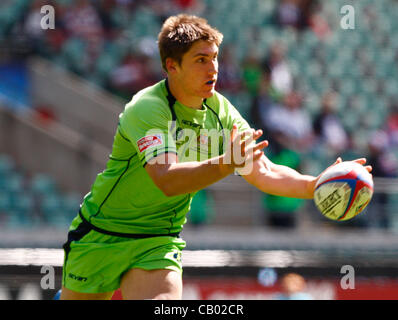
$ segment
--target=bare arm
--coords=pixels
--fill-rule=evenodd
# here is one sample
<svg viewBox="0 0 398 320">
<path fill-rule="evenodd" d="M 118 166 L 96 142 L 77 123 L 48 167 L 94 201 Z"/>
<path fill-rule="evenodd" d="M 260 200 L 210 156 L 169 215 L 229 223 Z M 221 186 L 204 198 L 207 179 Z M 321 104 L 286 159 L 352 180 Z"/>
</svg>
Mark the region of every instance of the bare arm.
<svg viewBox="0 0 398 320">
<path fill-rule="evenodd" d="M 321 174 L 316 177 L 308 175 L 304 175 L 286 166 L 274 164 L 264 155 L 254 163 L 253 168 L 249 174 L 243 176 L 245 180 L 256 187 L 260 190 L 266 193 L 281 196 L 294 198 L 309 199 L 313 199 L 316 184 Z M 362 165 L 366 163 L 366 158 L 355 159 L 354 161 Z M 342 158 L 338 158 L 333 165 L 342 162 Z M 372 169 L 371 166 L 364 166 L 370 173 Z"/>
<path fill-rule="evenodd" d="M 168 153 L 159 156 L 147 164 L 145 168 L 154 182 L 163 192 L 167 196 L 173 196 L 185 193 L 195 192 L 204 188 L 224 178 L 233 172 L 233 169 L 223 163 L 222 157 L 215 158 L 200 162 L 187 162 L 179 163 L 177 155 L 172 153 Z M 164 164 L 157 164 L 159 163 L 166 163 Z"/>
<path fill-rule="evenodd" d="M 309 199 L 313 198 L 313 192 L 317 178 L 312 176 L 299 174 L 299 172 L 286 166 L 274 164 L 264 155 L 254 163 L 253 168 L 249 174 L 243 175 L 243 178 L 249 183 L 253 185 L 263 192 L 270 194 L 281 196 L 296 198 Z"/>
</svg>

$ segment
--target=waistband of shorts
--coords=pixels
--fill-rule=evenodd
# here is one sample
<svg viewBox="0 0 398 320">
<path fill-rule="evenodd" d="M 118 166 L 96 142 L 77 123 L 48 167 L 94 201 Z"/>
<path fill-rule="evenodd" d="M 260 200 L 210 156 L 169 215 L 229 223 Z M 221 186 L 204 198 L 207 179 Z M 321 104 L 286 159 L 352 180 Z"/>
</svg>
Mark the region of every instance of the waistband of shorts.
<svg viewBox="0 0 398 320">
<path fill-rule="evenodd" d="M 80 209 L 79 211 L 79 215 L 82 220 L 82 223 L 86 224 L 89 228 L 100 233 L 104 234 L 118 237 L 122 237 L 136 239 L 140 239 L 147 238 L 164 236 L 175 237 L 179 238 L 179 233 L 156 234 L 146 234 L 126 233 L 116 232 L 103 229 L 96 226 L 89 222 L 84 216 L 81 211 Z"/>
</svg>

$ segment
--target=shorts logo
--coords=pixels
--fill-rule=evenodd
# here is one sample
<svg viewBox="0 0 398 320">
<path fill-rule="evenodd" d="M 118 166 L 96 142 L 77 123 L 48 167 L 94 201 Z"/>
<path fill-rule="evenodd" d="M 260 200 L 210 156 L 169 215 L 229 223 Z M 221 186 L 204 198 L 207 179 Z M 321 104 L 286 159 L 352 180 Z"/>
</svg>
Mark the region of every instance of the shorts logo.
<svg viewBox="0 0 398 320">
<path fill-rule="evenodd" d="M 181 252 L 177 252 L 173 254 L 173 258 L 177 260 L 179 262 L 181 262 Z"/>
<path fill-rule="evenodd" d="M 161 145 L 163 144 L 163 140 L 161 135 L 159 134 L 155 134 L 157 135 L 149 135 L 142 138 L 137 141 L 137 144 L 140 152 L 142 152 L 146 150 L 148 148 L 156 146 Z"/>
</svg>

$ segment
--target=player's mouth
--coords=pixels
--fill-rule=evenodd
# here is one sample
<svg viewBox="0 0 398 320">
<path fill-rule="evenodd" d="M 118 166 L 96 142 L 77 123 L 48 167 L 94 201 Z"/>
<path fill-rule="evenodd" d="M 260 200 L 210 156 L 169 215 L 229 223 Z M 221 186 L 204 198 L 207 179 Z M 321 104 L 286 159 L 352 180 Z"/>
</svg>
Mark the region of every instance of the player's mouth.
<svg viewBox="0 0 398 320">
<path fill-rule="evenodd" d="M 215 85 L 216 81 L 217 80 L 213 79 L 208 81 L 207 80 L 206 85 L 213 86 Z"/>
</svg>

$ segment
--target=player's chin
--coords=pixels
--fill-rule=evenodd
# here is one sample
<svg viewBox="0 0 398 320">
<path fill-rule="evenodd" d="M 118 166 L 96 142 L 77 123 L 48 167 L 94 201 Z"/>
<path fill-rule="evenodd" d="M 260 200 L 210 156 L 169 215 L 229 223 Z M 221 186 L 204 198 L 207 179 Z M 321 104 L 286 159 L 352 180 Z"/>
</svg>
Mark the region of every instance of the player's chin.
<svg viewBox="0 0 398 320">
<path fill-rule="evenodd" d="M 211 88 L 209 88 L 203 91 L 203 95 L 202 93 L 203 98 L 208 98 L 212 97 L 215 93 L 215 88 L 213 87 Z"/>
<path fill-rule="evenodd" d="M 203 96 L 203 98 L 207 99 L 212 97 L 213 96 L 215 92 L 213 91 Z"/>
</svg>

